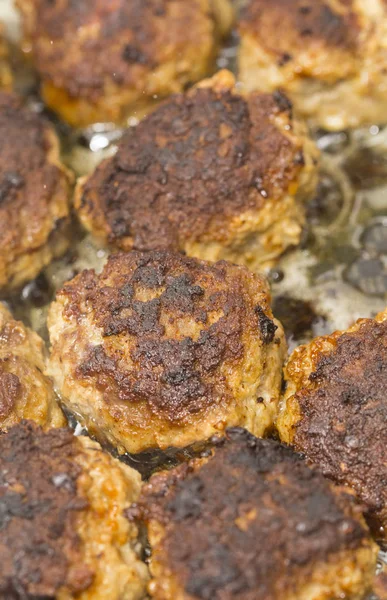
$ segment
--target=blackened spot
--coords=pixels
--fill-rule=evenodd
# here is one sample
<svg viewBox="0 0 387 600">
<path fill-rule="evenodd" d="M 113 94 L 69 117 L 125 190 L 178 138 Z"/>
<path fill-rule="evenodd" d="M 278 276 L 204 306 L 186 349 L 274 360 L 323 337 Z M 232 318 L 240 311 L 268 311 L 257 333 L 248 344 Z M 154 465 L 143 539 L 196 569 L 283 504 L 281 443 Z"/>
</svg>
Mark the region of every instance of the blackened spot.
<svg viewBox="0 0 387 600">
<path fill-rule="evenodd" d="M 293 59 L 292 55 L 286 52 L 284 53 L 283 53 L 278 62 L 279 66 L 283 66 L 285 65 Z"/>
<path fill-rule="evenodd" d="M 21 175 L 16 172 L 12 171 L 13 172 L 6 172 L 4 175 L 2 180 L 0 184 L 0 204 L 6 200 L 12 189 L 20 189 L 24 184 L 24 179 Z"/>
<path fill-rule="evenodd" d="M 201 510 L 201 506 L 202 502 L 201 495 L 204 486 L 200 479 L 194 477 L 187 482 L 177 486 L 177 492 L 175 496 L 168 506 L 169 510 L 174 514 L 174 518 L 178 521 L 182 521 L 188 518 L 200 516 Z"/>
<path fill-rule="evenodd" d="M 282 92 L 278 90 L 273 93 L 274 100 L 275 100 L 279 108 L 282 112 L 289 112 L 289 114 L 292 110 L 293 106 L 291 102 L 287 96 Z"/>
<path fill-rule="evenodd" d="M 122 53 L 122 57 L 125 61 L 129 63 L 146 64 L 148 60 L 145 54 L 140 50 L 131 44 L 127 44 L 124 48 Z"/>
<path fill-rule="evenodd" d="M 268 317 L 264 312 L 261 306 L 255 306 L 255 311 L 257 315 L 260 329 L 264 344 L 269 344 L 274 341 L 275 333 L 278 328 L 273 321 L 273 320 Z"/>
</svg>

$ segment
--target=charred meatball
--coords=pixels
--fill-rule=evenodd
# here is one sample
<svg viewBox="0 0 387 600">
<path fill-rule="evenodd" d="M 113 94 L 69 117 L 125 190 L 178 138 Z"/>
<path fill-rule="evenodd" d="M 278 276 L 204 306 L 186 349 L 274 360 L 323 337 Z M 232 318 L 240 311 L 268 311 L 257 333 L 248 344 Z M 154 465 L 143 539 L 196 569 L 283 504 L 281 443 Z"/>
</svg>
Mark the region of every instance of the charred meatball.
<svg viewBox="0 0 387 600">
<path fill-rule="evenodd" d="M 133 453 L 152 448 L 180 447 L 204 440 L 231 425 L 242 425 L 259 436 L 270 430 L 276 411 L 281 381 L 281 368 L 286 350 L 282 327 L 272 319 L 269 291 L 266 282 L 246 269 L 223 262 L 211 264 L 168 252 L 133 253 L 112 255 L 100 276 L 90 269 L 77 276 L 59 292 L 49 314 L 49 328 L 52 347 L 49 370 L 64 403 L 98 438 L 107 440 L 122 452 L 126 450 Z"/>
<path fill-rule="evenodd" d="M 267 92 L 280 88 L 288 94 L 300 114 L 310 119 L 317 125 L 329 130 L 337 130 L 375 123 L 386 123 L 385 101 L 387 88 L 387 3 L 383 0 L 368 1 L 350 0 L 280 0 L 271 3 L 264 0 L 248 0 L 242 11 L 239 27 L 241 38 L 239 61 L 240 78 L 248 90 L 258 89 Z"/>
<path fill-rule="evenodd" d="M 379 537 L 387 537 L 387 311 L 373 319 L 361 319 L 346 332 L 339 331 L 327 336 L 318 338 L 294 351 L 285 370 L 287 387 L 278 424 L 281 439 L 305 453 L 309 460 L 318 465 L 324 474 L 341 484 L 345 484 L 353 488 L 366 508 L 367 514 Z"/>
<path fill-rule="evenodd" d="M 160 97 L 182 91 L 186 85 L 200 79 L 213 69 L 221 37 L 229 31 L 234 16 L 229 0 L 104 0 L 64 0 L 57 2 L 46 0 L 16 0 L 24 18 L 24 28 L 28 46 L 32 49 L 34 63 L 42 81 L 42 95 L 47 104 L 73 126 L 83 126 L 99 121 L 121 122 L 129 114 L 137 113 Z"/>
<path fill-rule="evenodd" d="M 32 279 L 55 257 L 63 253 L 68 247 L 67 227 L 69 219 L 69 202 L 71 177 L 60 162 L 58 141 L 54 132 L 41 116 L 24 107 L 21 100 L 13 94 L 0 92 L 0 133 L 1 137 L 0 152 L 0 293 L 6 293 Z"/>
<path fill-rule="evenodd" d="M 2 25 L 0 22 L 0 89 L 4 89 L 9 90 L 12 88 L 12 74 L 9 66 L 8 59 L 8 46 L 4 36 L 4 30 Z"/>
<path fill-rule="evenodd" d="M 89 178 L 81 181 L 76 194 L 76 206 L 83 224 L 104 244 L 127 250 L 171 249 L 192 256 L 213 261 L 224 259 L 256 268 L 279 256 L 286 248 L 299 242 L 304 218 L 303 200 L 314 193 L 317 174 L 316 165 L 317 151 L 306 135 L 303 125 L 292 119 L 291 105 L 282 94 L 241 96 L 234 88 L 235 81 L 230 72 L 223 71 L 185 94 L 174 96 L 125 136 L 115 156 L 103 162 Z"/>
<path fill-rule="evenodd" d="M 44 375 L 45 367 L 44 343 L 42 339 L 35 333 L 27 328 L 20 322 L 14 320 L 8 310 L 0 302 L 0 430 L 5 430 L 25 419 L 31 419 L 43 427 L 51 426 L 58 427 L 65 425 L 66 421 L 57 403 L 51 381 Z"/>
<path fill-rule="evenodd" d="M 103 452 L 98 444 L 85 437 L 75 437 L 69 429 L 51 430 L 45 433 L 32 422 L 25 421 L 0 436 L 0 558 L 1 562 L 0 583 L 0 597 L 7 600 L 34 598 L 62 600 L 139 600 L 143 598 L 147 579 L 147 568 L 136 555 L 136 527 L 125 518 L 124 511 L 138 496 L 141 484 L 139 474 Z"/>
<path fill-rule="evenodd" d="M 199 459 L 170 471 L 155 475 L 143 489 L 139 503 L 130 510 L 131 516 L 146 522 L 151 550 L 150 570 L 153 577 L 149 587 L 151 595 L 158 600 L 311 600 L 361 599 L 371 585 L 378 553 L 352 495 L 343 488 L 335 488 L 316 471 L 309 469 L 299 456 L 289 448 L 271 440 L 260 440 L 240 429 L 228 430 L 226 442 L 215 448 L 210 459 Z"/>
</svg>

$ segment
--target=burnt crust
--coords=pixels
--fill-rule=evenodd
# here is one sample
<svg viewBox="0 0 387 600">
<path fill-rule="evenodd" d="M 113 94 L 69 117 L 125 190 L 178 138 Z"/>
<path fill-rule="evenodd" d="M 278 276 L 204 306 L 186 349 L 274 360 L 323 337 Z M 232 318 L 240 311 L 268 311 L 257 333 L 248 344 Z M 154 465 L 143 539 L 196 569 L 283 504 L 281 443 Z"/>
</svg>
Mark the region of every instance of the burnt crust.
<svg viewBox="0 0 387 600">
<path fill-rule="evenodd" d="M 139 250 L 165 249 L 182 250 L 187 242 L 226 241 L 232 220 L 247 211 L 258 211 L 264 206 L 266 199 L 281 199 L 303 168 L 302 144 L 281 130 L 286 123 L 292 131 L 292 106 L 282 93 L 272 95 L 254 94 L 245 98 L 229 89 L 212 89 L 207 87 L 196 89 L 186 94 L 173 96 L 124 137 L 115 156 L 101 164 L 81 189 L 80 214 L 96 233 L 100 233 L 113 245 L 125 250 L 133 248 Z"/>
<path fill-rule="evenodd" d="M 25 210 L 29 208 L 31 219 L 37 213 L 47 207 L 48 200 L 51 196 L 56 184 L 57 168 L 47 162 L 48 145 L 45 135 L 46 124 L 42 117 L 24 107 L 23 102 L 18 96 L 4 92 L 0 92 L 0 128 L 2 139 L 0 150 L 0 211 L 4 214 L 0 220 L 0 240 L 4 239 L 10 223 L 16 216 L 20 217 L 20 210 L 22 203 Z"/>
<path fill-rule="evenodd" d="M 361 24 L 355 9 L 353 0 L 339 0 L 335 2 L 328 0 L 278 0 L 268 5 L 265 0 L 248 0 L 247 4 L 242 9 L 240 19 L 240 30 L 244 33 L 250 33 L 259 37 L 263 46 L 268 52 L 277 54 L 280 67 L 287 64 L 296 55 L 304 50 L 312 41 L 322 45 L 327 48 L 339 49 L 352 54 L 360 52 L 361 40 Z M 278 36 L 279 29 L 284 35 Z"/>
<path fill-rule="evenodd" d="M 295 427 L 293 444 L 307 454 L 308 459 L 317 464 L 324 474 L 338 482 L 348 484 L 353 487 L 369 511 L 369 516 L 377 521 L 380 512 L 387 513 L 387 436 L 386 432 L 387 412 L 387 321 L 380 322 L 370 319 L 362 322 L 357 330 L 338 336 L 332 351 L 320 353 L 316 358 L 313 371 L 310 375 L 308 385 L 297 392 L 294 398 L 300 408 L 301 418 Z"/>
<path fill-rule="evenodd" d="M 208 35 L 207 26 L 212 23 L 213 15 L 204 13 L 201 2 L 197 0 L 186 2 L 174 2 L 170 0 L 115 0 L 107 3 L 103 0 L 64 0 L 60 2 L 49 0 L 32 0 L 36 15 L 33 31 L 27 31 L 31 40 L 37 67 L 40 74 L 58 88 L 65 89 L 70 97 L 83 97 L 95 102 L 103 95 L 107 79 L 119 86 L 138 88 L 138 82 L 143 80 L 145 75 L 171 59 L 174 53 L 181 53 L 187 43 L 200 45 L 201 40 Z M 90 28 L 86 36 L 79 33 L 83 29 L 95 26 L 96 31 Z M 20 0 L 19 4 L 23 10 L 24 0 Z M 29 14 L 26 8 L 27 23 Z"/>
<path fill-rule="evenodd" d="M 231 401 L 232 395 L 221 369 L 225 364 L 236 365 L 247 350 L 243 337 L 248 333 L 265 343 L 260 324 L 263 318 L 272 319 L 266 282 L 259 277 L 251 274 L 244 268 L 222 263 L 211 264 L 168 252 L 156 252 L 144 253 L 132 252 L 111 256 L 101 275 L 97 276 L 94 271 L 86 271 L 65 286 L 59 295 L 66 299 L 64 317 L 81 320 L 87 310 L 94 325 L 102 330 L 103 344 L 89 347 L 88 354 L 74 369 L 74 377 L 80 380 L 91 379 L 110 405 L 125 403 L 134 404 L 145 402 L 154 414 L 172 423 L 188 423 L 195 413 L 202 412 L 214 405 Z M 261 307 L 261 317 L 255 309 L 252 293 Z"/>
<path fill-rule="evenodd" d="M 205 600 L 222 599 L 266 600 L 279 597 L 294 585 L 294 579 L 300 570 L 330 559 L 342 550 L 359 548 L 369 539 L 366 527 L 358 518 L 353 499 L 343 490 L 334 492 L 330 484 L 315 470 L 309 469 L 299 455 L 289 448 L 274 441 L 258 439 L 240 428 L 227 431 L 226 440 L 219 443 L 209 460 L 195 461 L 166 473 L 154 475 L 144 488 L 139 502 L 129 513 L 130 518 L 142 520 L 149 525 L 155 522 L 161 525 L 163 534 L 154 551 L 157 555 L 155 559 L 165 574 L 170 573 L 189 597 Z"/>
<path fill-rule="evenodd" d="M 75 527 L 76 515 L 88 505 L 77 493 L 77 480 L 80 474 L 80 469 L 73 460 L 79 450 L 77 440 L 69 429 L 55 429 L 45 433 L 31 422 L 25 421 L 14 427 L 6 434 L 0 434 L 0 559 L 1 563 L 0 584 L 0 596 L 8 600 L 41 598 L 54 599 L 61 586 L 66 586 L 76 595 L 92 584 L 93 574 L 82 562 L 80 551 L 80 542 Z"/>
<path fill-rule="evenodd" d="M 0 147 L 0 257 L 3 253 L 6 261 L 9 256 L 17 257 L 27 251 L 35 251 L 48 242 L 50 234 L 56 229 L 61 231 L 68 222 L 63 208 L 57 210 L 59 214 L 56 223 L 54 218 L 55 212 L 49 209 L 60 192 L 66 199 L 70 177 L 59 164 L 54 164 L 53 145 L 55 140 L 53 132 L 43 117 L 24 106 L 22 99 L 13 93 L 0 92 L 0 129 L 2 140 Z"/>
</svg>

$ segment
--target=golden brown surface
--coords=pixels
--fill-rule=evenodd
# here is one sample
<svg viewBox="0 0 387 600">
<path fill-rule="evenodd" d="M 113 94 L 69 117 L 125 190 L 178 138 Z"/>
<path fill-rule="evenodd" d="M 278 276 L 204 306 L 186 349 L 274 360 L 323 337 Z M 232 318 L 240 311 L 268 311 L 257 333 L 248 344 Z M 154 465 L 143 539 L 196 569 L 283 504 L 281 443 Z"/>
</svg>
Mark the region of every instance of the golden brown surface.
<svg viewBox="0 0 387 600">
<path fill-rule="evenodd" d="M 233 12 L 229 0 L 133 0 L 87 0 L 52 2 L 48 0 L 16 0 L 24 18 L 24 29 L 28 47 L 31 47 L 35 66 L 42 80 L 42 93 L 46 103 L 72 125 L 83 126 L 98 121 L 122 121 L 125 116 L 153 103 L 157 98 L 181 91 L 190 83 L 197 81 L 213 70 L 221 37 L 229 31 L 233 18 Z"/>
<path fill-rule="evenodd" d="M 34 421 L 43 427 L 61 427 L 65 425 L 66 421 L 62 412 L 57 403 L 51 381 L 44 375 L 45 367 L 45 352 L 43 340 L 35 333 L 20 322 L 14 320 L 6 308 L 0 302 L 0 430 L 6 430 L 26 418 Z"/>
<path fill-rule="evenodd" d="M 299 113 L 312 120 L 315 124 L 330 130 L 336 130 L 368 124 L 386 122 L 385 101 L 387 90 L 387 4 L 382 0 L 365 1 L 361 0 L 282 0 L 268 3 L 264 0 L 248 0 L 241 14 L 239 26 L 241 37 L 239 60 L 240 78 L 248 90 L 257 89 L 267 92 L 280 88 L 289 95 Z"/>
<path fill-rule="evenodd" d="M 352 495 L 345 488 L 335 488 L 315 470 L 309 469 L 301 458 L 289 448 L 271 440 L 259 440 L 240 428 L 227 431 L 227 441 L 216 447 L 209 459 L 194 460 L 171 471 L 154 475 L 144 487 L 138 504 L 131 509 L 130 516 L 146 523 L 152 552 L 150 568 L 153 579 L 148 587 L 155 600 L 313 600 L 360 599 L 371 586 L 378 548 L 373 542 Z"/>
<path fill-rule="evenodd" d="M 2 24 L 0 22 L 0 90 L 3 89 L 10 90 L 12 87 L 12 74 L 9 65 L 8 58 L 9 60 L 8 46 L 7 42 L 4 37 L 4 33 Z"/>
<path fill-rule="evenodd" d="M 168 252 L 132 253 L 112 255 L 100 276 L 90 269 L 80 274 L 62 289 L 51 307 L 48 320 L 52 350 L 49 370 L 65 405 L 80 418 L 95 435 L 110 442 L 121 451 L 138 452 L 154 447 L 183 446 L 203 440 L 231 425 L 242 425 L 261 436 L 271 429 L 281 385 L 281 370 L 286 351 L 282 327 L 273 320 L 267 281 L 245 269 L 224 262 L 212 264 Z"/>
<path fill-rule="evenodd" d="M 45 433 L 31 422 L 25 421 L 0 436 L 0 460 L 1 470 L 0 493 L 0 557 L 1 561 L 0 584 L 0 598 L 12 600 L 39 598 L 62 600 L 137 600 L 143 599 L 147 577 L 147 568 L 139 560 L 135 552 L 137 528 L 124 517 L 124 510 L 137 498 L 140 488 L 140 475 L 103 452 L 99 445 L 87 438 L 75 438 L 69 429 L 55 429 Z"/>
<path fill-rule="evenodd" d="M 0 133 L 2 141 L 0 147 L 0 293 L 6 293 L 32 279 L 55 257 L 63 253 L 68 247 L 67 230 L 69 219 L 69 208 L 70 186 L 72 179 L 59 160 L 59 149 L 56 134 L 41 116 L 24 107 L 21 100 L 16 95 L 0 92 Z"/>
<path fill-rule="evenodd" d="M 317 150 L 307 136 L 303 125 L 293 119 L 291 106 L 285 97 L 278 93 L 271 95 L 254 94 L 244 99 L 234 88 L 235 81 L 230 72 L 222 71 L 186 94 L 175 96 L 161 106 L 134 129 L 130 129 L 121 143 L 116 155 L 102 163 L 90 177 L 78 185 L 75 203 L 82 222 L 101 243 L 125 250 L 133 249 L 140 250 L 167 249 L 182 251 L 188 255 L 212 261 L 224 259 L 256 268 L 277 257 L 290 246 L 298 244 L 304 220 L 303 200 L 313 195 L 317 180 Z"/>
<path fill-rule="evenodd" d="M 350 486 L 358 495 L 365 507 L 367 516 L 374 527 L 378 537 L 385 538 L 387 530 L 387 310 L 375 319 L 361 319 L 346 332 L 336 332 L 329 336 L 317 338 L 310 343 L 295 350 L 290 359 L 285 370 L 287 387 L 280 416 L 278 420 L 278 428 L 282 440 L 293 445 L 305 454 L 311 462 L 317 464 L 323 473 L 338 483 Z"/>
</svg>

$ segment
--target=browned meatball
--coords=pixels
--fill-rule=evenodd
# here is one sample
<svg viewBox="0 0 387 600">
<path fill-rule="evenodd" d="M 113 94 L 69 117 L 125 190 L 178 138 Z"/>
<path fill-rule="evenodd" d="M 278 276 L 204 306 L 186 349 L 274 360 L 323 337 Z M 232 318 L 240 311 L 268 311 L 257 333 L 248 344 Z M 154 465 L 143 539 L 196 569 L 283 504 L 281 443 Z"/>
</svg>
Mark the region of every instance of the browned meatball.
<svg viewBox="0 0 387 600">
<path fill-rule="evenodd" d="M 284 90 L 294 103 L 298 112 L 320 126 L 329 130 L 337 130 L 369 124 L 386 122 L 387 58 L 387 3 L 383 0 L 277 0 L 271 3 L 264 0 L 247 0 L 242 12 L 239 27 L 241 38 L 239 61 L 240 78 L 248 90 L 258 90 L 269 92 L 279 88 Z"/>
<path fill-rule="evenodd" d="M 12 88 L 12 83 L 13 79 L 8 60 L 9 57 L 8 52 L 8 45 L 4 36 L 4 32 L 2 24 L 0 22 L 0 89 L 4 89 L 9 90 Z"/>
<path fill-rule="evenodd" d="M 100 276 L 88 269 L 64 286 L 50 310 L 48 323 L 52 348 L 49 371 L 65 404 L 99 438 L 106 439 L 121 451 L 138 452 L 154 447 L 183 446 L 203 440 L 231 425 L 242 425 L 259 436 L 271 430 L 281 386 L 281 371 L 286 349 L 282 327 L 273 320 L 268 287 L 265 280 L 243 268 L 223 262 L 212 264 L 168 252 L 132 253 L 112 255 Z"/>
<path fill-rule="evenodd" d="M 287 387 L 278 424 L 278 428 L 282 440 L 292 444 L 307 455 L 308 459 L 319 466 L 323 473 L 339 483 L 348 485 L 355 490 L 364 505 L 371 523 L 375 528 L 378 537 L 387 539 L 387 314 L 387 310 L 375 319 L 361 319 L 347 331 L 339 331 L 328 336 L 317 338 L 307 345 L 297 348 L 292 355 L 285 370 Z"/>
<path fill-rule="evenodd" d="M 291 105 L 282 94 L 241 96 L 234 87 L 235 81 L 230 72 L 222 71 L 186 94 L 174 96 L 125 136 L 115 156 L 103 162 L 89 178 L 80 182 L 75 203 L 83 224 L 103 243 L 126 250 L 172 249 L 206 260 L 229 260 L 255 269 L 274 259 L 290 246 L 298 244 L 304 221 L 303 201 L 313 194 L 317 178 L 317 150 L 307 136 L 304 127 L 292 118 Z"/>
<path fill-rule="evenodd" d="M 138 496 L 141 483 L 139 474 L 103 452 L 98 444 L 85 437 L 74 437 L 69 429 L 55 429 L 45 433 L 31 422 L 25 421 L 0 436 L 0 562 L 0 597 L 5 600 L 35 599 L 62 600 L 143 600 L 147 578 L 147 568 L 138 558 L 136 550 L 137 528 L 125 518 L 124 512 Z"/>
<path fill-rule="evenodd" d="M 26 327 L 20 322 L 14 320 L 8 310 L 0 302 L 0 430 L 5 430 L 25 419 L 31 419 L 43 427 L 62 427 L 67 423 L 57 403 L 51 381 L 44 375 L 45 367 L 45 353 L 43 340 L 35 333 Z"/>
<path fill-rule="evenodd" d="M 1 137 L 0 152 L 0 294 L 11 290 L 34 278 L 53 258 L 63 253 L 68 247 L 67 228 L 69 220 L 69 205 L 71 176 L 59 161 L 59 151 L 57 135 L 41 116 L 24 107 L 21 100 L 15 95 L 0 91 L 0 133 Z"/>
<path fill-rule="evenodd" d="M 83 126 L 98 121 L 121 121 L 130 114 L 141 112 L 158 98 L 183 90 L 186 85 L 200 79 L 213 69 L 221 37 L 229 31 L 234 16 L 229 0 L 85 0 L 53 2 L 49 0 L 16 0 L 22 12 L 28 47 L 32 49 L 34 63 L 42 80 L 42 93 L 46 103 L 72 125 Z"/>
<path fill-rule="evenodd" d="M 143 489 L 139 504 L 131 508 L 131 516 L 146 522 L 151 550 L 150 568 L 153 579 L 148 587 L 155 600 L 316 600 L 361 599 L 372 584 L 378 548 L 372 541 L 353 497 L 345 488 L 335 488 L 316 471 L 309 469 L 299 456 L 289 448 L 271 440 L 259 440 L 239 428 L 227 432 L 227 441 L 216 447 L 209 459 L 199 459 L 170 471 L 155 475 Z"/>
</svg>

